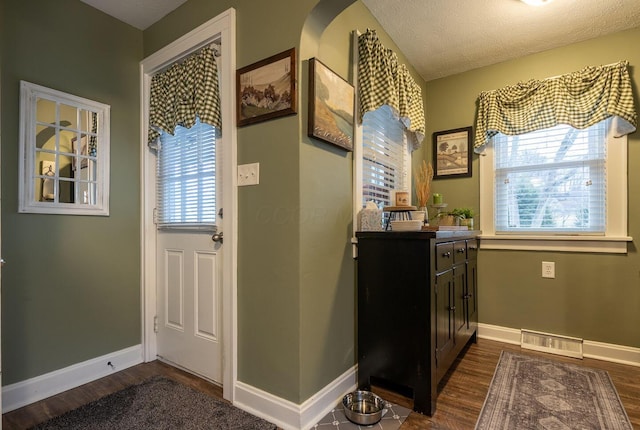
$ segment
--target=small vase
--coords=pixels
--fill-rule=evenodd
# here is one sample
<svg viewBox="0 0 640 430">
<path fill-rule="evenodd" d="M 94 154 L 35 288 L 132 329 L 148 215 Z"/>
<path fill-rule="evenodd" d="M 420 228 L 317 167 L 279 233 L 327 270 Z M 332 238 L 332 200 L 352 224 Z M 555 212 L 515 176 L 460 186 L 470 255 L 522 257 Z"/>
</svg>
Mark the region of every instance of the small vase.
<svg viewBox="0 0 640 430">
<path fill-rule="evenodd" d="M 469 219 L 463 218 L 461 219 L 460 220 L 460 225 L 462 225 L 467 226 L 469 230 L 473 230 L 474 228 L 474 219 L 472 218 L 467 218 Z"/>
</svg>

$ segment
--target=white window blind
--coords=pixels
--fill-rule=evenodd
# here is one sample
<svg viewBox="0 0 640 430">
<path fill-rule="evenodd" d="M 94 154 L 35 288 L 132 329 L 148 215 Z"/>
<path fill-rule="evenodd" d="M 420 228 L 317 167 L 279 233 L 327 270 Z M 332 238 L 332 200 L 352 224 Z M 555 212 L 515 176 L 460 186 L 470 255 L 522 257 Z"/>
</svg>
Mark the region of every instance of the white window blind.
<svg viewBox="0 0 640 430">
<path fill-rule="evenodd" d="M 378 109 L 364 114 L 362 128 L 363 132 L 362 173 L 362 206 L 364 207 L 368 201 L 373 201 L 380 207 L 392 205 L 392 190 L 404 190 L 409 188 L 408 177 L 408 171 L 410 167 L 410 158 L 403 125 L 399 119 L 394 117 L 390 108 L 385 105 Z"/>
<path fill-rule="evenodd" d="M 495 163 L 495 233 L 546 234 L 605 234 L 607 222 L 606 217 L 607 191 L 607 133 L 610 121 L 604 121 L 581 131 L 565 124 L 521 135 L 511 136 L 500 134 L 494 137 Z"/>
<path fill-rule="evenodd" d="M 216 135 L 215 127 L 197 120 L 195 125 L 189 129 L 180 126 L 176 127 L 174 136 L 163 132 L 160 138 L 157 161 L 157 223 L 159 227 L 199 227 L 214 226 L 216 218 Z"/>
</svg>

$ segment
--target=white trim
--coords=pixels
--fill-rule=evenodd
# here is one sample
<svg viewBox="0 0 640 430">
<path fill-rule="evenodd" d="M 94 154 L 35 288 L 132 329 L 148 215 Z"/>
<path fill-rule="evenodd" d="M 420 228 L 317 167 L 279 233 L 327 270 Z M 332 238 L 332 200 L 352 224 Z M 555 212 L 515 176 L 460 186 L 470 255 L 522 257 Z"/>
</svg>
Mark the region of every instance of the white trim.
<svg viewBox="0 0 640 430">
<path fill-rule="evenodd" d="M 521 341 L 521 332 L 519 329 L 515 329 L 480 323 L 478 323 L 478 330 L 477 334 L 479 338 L 497 341 L 511 344 L 520 345 Z"/>
<path fill-rule="evenodd" d="M 119 351 L 114 352 L 79 363 L 42 375 L 23 381 L 2 387 L 2 413 L 8 412 L 79 386 L 133 366 L 142 363 L 142 345 L 139 344 Z M 107 364 L 111 363 L 113 367 Z"/>
<path fill-rule="evenodd" d="M 153 222 L 153 212 L 155 205 L 155 158 L 146 147 L 147 135 L 148 113 L 146 109 L 151 75 L 182 56 L 218 39 L 222 40 L 221 53 L 224 60 L 219 72 L 220 79 L 228 84 L 221 89 L 223 136 L 226 147 L 222 154 L 223 158 L 222 183 L 224 196 L 230 200 L 224 202 L 224 216 L 221 230 L 230 233 L 225 236 L 223 270 L 224 283 L 223 288 L 223 397 L 233 403 L 235 395 L 234 390 L 236 380 L 237 352 L 237 242 L 238 231 L 237 210 L 237 178 L 235 174 L 237 163 L 237 129 L 234 119 L 236 109 L 235 92 L 236 46 L 236 18 L 234 9 L 230 8 L 143 60 L 140 65 L 141 93 L 141 157 L 142 163 L 141 174 L 142 188 L 141 211 L 141 263 L 143 268 L 141 275 L 142 313 L 142 332 L 144 351 L 144 360 L 148 362 L 156 359 L 157 350 L 156 335 L 154 331 L 154 318 L 156 314 L 156 263 L 155 259 L 156 239 L 156 228 Z"/>
<path fill-rule="evenodd" d="M 358 75 L 357 71 L 358 65 L 358 39 L 361 33 L 357 30 L 354 30 L 351 35 L 352 39 L 352 70 L 355 106 L 354 113 L 353 146 L 353 188 L 352 229 L 352 257 L 357 259 L 357 240 L 355 233 L 359 227 L 359 214 L 361 210 L 362 194 L 362 169 L 363 147 L 363 141 L 362 124 L 359 120 L 360 116 L 360 110 L 358 84 Z"/>
<path fill-rule="evenodd" d="M 583 357 L 590 358 L 633 366 L 640 367 L 640 348 L 626 346 L 585 340 L 583 342 Z M 480 323 L 478 325 L 478 338 L 487 339 L 517 345 L 521 345 L 521 330 Z"/>
<path fill-rule="evenodd" d="M 480 240 L 480 249 L 505 250 L 544 251 L 569 252 L 591 252 L 625 254 L 627 253 L 627 243 L 632 241 L 633 237 L 583 236 L 566 236 L 542 237 L 499 235 L 485 235 L 483 234 L 479 236 Z"/>
<path fill-rule="evenodd" d="M 607 198 L 606 211 L 607 227 L 604 235 L 598 236 L 585 234 L 579 235 L 552 235 L 546 236 L 507 234 L 495 234 L 494 183 L 495 179 L 493 142 L 489 143 L 479 157 L 480 175 L 480 230 L 485 233 L 480 236 L 480 249 L 539 251 L 602 253 L 626 254 L 628 245 L 634 238 L 628 236 L 628 200 L 627 196 L 628 184 L 627 172 L 628 146 L 628 136 L 614 137 L 611 126 L 607 136 Z"/>
<path fill-rule="evenodd" d="M 631 347 L 585 340 L 583 343 L 584 357 L 634 366 L 640 367 L 640 348 Z"/>
<path fill-rule="evenodd" d="M 356 389 L 356 377 L 357 365 L 349 369 L 321 390 L 299 405 L 287 400 L 280 398 L 262 390 L 241 382 L 236 382 L 236 399 L 234 405 L 248 412 L 265 419 L 285 430 L 309 429 L 337 405 L 344 395 Z"/>
</svg>

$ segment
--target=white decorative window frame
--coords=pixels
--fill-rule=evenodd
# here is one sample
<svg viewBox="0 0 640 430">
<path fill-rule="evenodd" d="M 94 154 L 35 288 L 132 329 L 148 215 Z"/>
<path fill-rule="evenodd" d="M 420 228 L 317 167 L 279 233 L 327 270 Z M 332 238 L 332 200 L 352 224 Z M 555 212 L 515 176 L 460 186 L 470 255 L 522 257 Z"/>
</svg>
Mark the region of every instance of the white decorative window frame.
<svg viewBox="0 0 640 430">
<path fill-rule="evenodd" d="M 517 250 L 532 251 L 552 251 L 627 254 L 627 244 L 633 240 L 627 233 L 628 223 L 628 211 L 627 190 L 628 186 L 627 171 L 627 135 L 615 138 L 610 131 L 607 137 L 607 184 L 606 231 L 604 235 L 592 235 L 588 234 L 574 235 L 540 235 L 496 234 L 494 221 L 495 215 L 494 210 L 494 179 L 495 179 L 493 142 L 486 146 L 485 152 L 480 155 L 480 193 L 481 237 L 480 245 L 481 249 Z"/>
<path fill-rule="evenodd" d="M 20 115 L 20 152 L 19 175 L 19 213 L 28 213 L 108 216 L 109 212 L 110 120 L 110 107 L 111 106 L 21 80 Z M 36 175 L 35 157 L 36 139 L 36 102 L 37 98 L 45 99 L 97 113 L 98 128 L 97 133 L 96 180 L 96 190 L 95 203 L 87 204 L 37 201 L 35 194 L 35 183 L 34 179 Z"/>
</svg>

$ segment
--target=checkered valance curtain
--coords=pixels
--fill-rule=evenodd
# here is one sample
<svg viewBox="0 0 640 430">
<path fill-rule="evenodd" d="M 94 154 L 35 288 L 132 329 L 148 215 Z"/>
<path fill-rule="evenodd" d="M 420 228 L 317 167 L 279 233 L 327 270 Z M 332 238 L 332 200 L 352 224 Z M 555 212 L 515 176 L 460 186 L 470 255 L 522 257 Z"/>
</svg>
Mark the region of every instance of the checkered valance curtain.
<svg viewBox="0 0 640 430">
<path fill-rule="evenodd" d="M 389 105 L 413 136 L 412 149 L 417 149 L 424 138 L 425 132 L 425 123 L 424 110 L 421 89 L 415 81 L 404 64 L 399 64 L 396 54 L 392 51 L 385 48 L 379 40 L 375 31 L 368 29 L 365 33 L 359 36 L 358 41 L 359 58 L 358 63 L 358 75 L 360 114 L 360 121 L 366 112 L 375 110 L 384 105 Z"/>
<path fill-rule="evenodd" d="M 155 74 L 152 79 L 150 93 L 149 128 L 148 144 L 154 148 L 162 131 L 173 134 L 177 125 L 189 128 L 195 124 L 197 116 L 203 122 L 221 129 L 221 118 L 218 74 L 213 47 L 207 46 L 198 52 L 171 66 L 165 71 Z"/>
<path fill-rule="evenodd" d="M 616 117 L 614 132 L 616 136 L 621 136 L 635 131 L 637 119 L 627 61 L 622 61 L 612 65 L 593 67 L 587 67 L 580 71 L 544 80 L 533 80 L 493 91 L 482 92 L 478 99 L 478 113 L 476 121 L 475 152 L 481 152 L 489 139 L 499 133 L 510 135 L 522 134 L 562 124 L 567 124 L 579 129 L 584 129 L 612 116 Z"/>
</svg>

